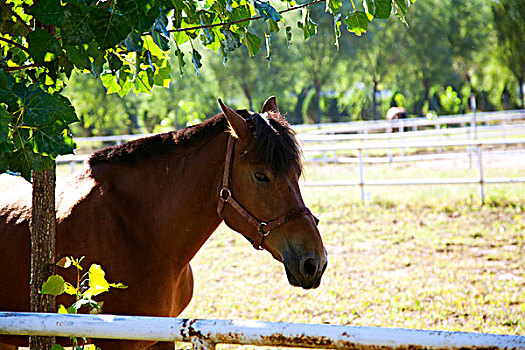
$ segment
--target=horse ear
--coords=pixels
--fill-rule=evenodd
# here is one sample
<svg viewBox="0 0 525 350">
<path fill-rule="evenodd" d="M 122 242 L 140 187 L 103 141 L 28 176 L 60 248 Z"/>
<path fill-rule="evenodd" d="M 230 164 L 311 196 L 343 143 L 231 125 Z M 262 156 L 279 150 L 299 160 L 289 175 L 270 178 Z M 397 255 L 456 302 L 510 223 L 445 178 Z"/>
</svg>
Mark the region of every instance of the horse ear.
<svg viewBox="0 0 525 350">
<path fill-rule="evenodd" d="M 248 141 L 251 137 L 251 132 L 250 132 L 248 124 L 245 119 L 236 112 L 224 104 L 219 97 L 218 101 L 222 110 L 224 113 L 231 127 L 241 142 L 244 141 L 244 142 Z"/>
<path fill-rule="evenodd" d="M 279 113 L 279 111 L 276 100 L 275 96 L 271 96 L 264 102 L 261 113 L 270 112 Z"/>
</svg>

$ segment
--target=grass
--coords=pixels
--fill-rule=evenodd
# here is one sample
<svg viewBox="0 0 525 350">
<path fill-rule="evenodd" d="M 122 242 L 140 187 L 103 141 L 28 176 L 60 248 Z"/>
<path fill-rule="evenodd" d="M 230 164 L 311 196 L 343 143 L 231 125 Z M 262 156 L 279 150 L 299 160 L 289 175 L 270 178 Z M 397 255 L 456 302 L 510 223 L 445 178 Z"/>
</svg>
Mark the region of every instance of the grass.
<svg viewBox="0 0 525 350">
<path fill-rule="evenodd" d="M 196 278 L 195 297 L 182 317 L 250 319 L 273 321 L 300 322 L 471 331 L 525 335 L 525 286 L 524 219 L 525 203 L 496 203 L 479 208 L 463 203 L 433 207 L 429 206 L 397 205 L 390 202 L 373 202 L 364 206 L 352 200 L 339 199 L 311 207 L 322 219 L 320 226 L 330 261 L 320 289 L 306 291 L 289 286 L 281 266 L 267 255 L 256 252 L 238 235 L 223 227 L 213 235 L 192 263 Z M 305 197 L 317 196 L 308 190 Z"/>
</svg>

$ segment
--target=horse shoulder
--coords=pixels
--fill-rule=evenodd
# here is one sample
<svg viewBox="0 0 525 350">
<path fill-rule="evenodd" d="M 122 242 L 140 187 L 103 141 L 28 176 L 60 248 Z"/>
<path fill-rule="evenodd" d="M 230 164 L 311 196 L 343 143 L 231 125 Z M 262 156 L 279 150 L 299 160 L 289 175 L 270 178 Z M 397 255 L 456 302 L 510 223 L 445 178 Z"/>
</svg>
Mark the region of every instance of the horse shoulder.
<svg viewBox="0 0 525 350">
<path fill-rule="evenodd" d="M 32 189 L 32 185 L 23 178 L 6 174 L 2 174 L 0 177 L 0 217 L 4 217 L 6 223 L 14 223 L 18 224 L 26 220 L 29 220 L 31 213 Z"/>
</svg>

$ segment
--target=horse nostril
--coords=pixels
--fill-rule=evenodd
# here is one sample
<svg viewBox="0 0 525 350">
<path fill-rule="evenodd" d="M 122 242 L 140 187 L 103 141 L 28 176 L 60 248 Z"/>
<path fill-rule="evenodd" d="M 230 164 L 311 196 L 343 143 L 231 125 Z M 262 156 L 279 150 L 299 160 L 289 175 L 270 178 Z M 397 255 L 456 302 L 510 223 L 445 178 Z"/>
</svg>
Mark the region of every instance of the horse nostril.
<svg viewBox="0 0 525 350">
<path fill-rule="evenodd" d="M 304 258 L 301 264 L 301 272 L 305 275 L 309 276 L 313 276 L 316 274 L 317 270 L 317 266 L 315 263 L 313 258 Z"/>
</svg>

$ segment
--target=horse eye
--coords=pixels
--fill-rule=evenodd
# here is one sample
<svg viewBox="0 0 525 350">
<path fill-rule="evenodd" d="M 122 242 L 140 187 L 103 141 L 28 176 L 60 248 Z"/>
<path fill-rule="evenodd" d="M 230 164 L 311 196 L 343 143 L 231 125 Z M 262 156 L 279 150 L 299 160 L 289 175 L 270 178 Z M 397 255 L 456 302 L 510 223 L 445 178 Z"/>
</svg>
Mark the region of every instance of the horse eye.
<svg viewBox="0 0 525 350">
<path fill-rule="evenodd" d="M 254 176 L 255 180 L 259 182 L 264 182 L 269 183 L 270 181 L 270 180 L 267 175 L 261 172 L 255 172 L 253 176 Z"/>
</svg>

